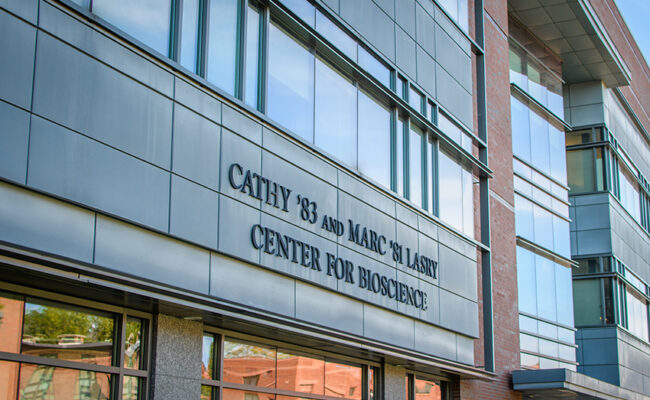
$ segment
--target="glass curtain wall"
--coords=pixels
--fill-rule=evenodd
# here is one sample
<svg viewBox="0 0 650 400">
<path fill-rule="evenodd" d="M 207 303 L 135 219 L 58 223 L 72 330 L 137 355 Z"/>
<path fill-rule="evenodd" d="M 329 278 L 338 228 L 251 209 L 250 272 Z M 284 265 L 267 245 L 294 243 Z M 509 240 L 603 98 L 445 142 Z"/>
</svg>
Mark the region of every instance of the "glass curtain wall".
<svg viewBox="0 0 650 400">
<path fill-rule="evenodd" d="M 575 305 L 576 327 L 586 327 L 617 324 L 641 340 L 649 343 L 649 319 L 650 287 L 624 264 L 615 257 L 606 256 L 578 259 L 579 267 L 573 270 L 574 281 L 573 285 L 576 298 Z"/>
<path fill-rule="evenodd" d="M 407 115 L 412 112 L 390 105 L 390 98 L 378 98 L 373 90 L 350 72 L 335 66 L 341 59 L 329 60 L 312 41 L 304 39 L 305 32 L 287 22 L 282 11 L 270 10 L 253 0 L 186 0 L 179 2 L 168 0 L 143 0 L 123 1 L 94 0 L 78 3 L 156 51 L 177 61 L 183 68 L 204 78 L 215 87 L 264 113 L 306 142 L 312 144 L 384 187 L 396 192 L 466 235 L 473 236 L 473 174 L 463 157 L 449 156 L 456 152 L 451 148 L 442 161 L 444 168 L 438 169 L 438 143 L 429 131 Z M 353 62 L 373 80 L 390 90 L 398 90 L 418 116 L 431 119 L 450 138 L 469 154 L 473 152 L 473 139 L 465 128 L 438 108 L 424 92 L 406 79 L 397 79 L 402 85 L 392 83 L 396 73 L 307 0 L 282 1 L 282 7 L 315 30 L 342 54 L 340 58 Z M 451 0 L 442 5 L 462 26 L 468 19 L 467 0 Z M 135 19 L 133 15 L 146 15 L 151 17 Z M 401 112 L 407 116 L 402 121 L 397 115 Z M 439 181 L 444 181 L 444 186 L 438 189 Z"/>
<path fill-rule="evenodd" d="M 149 317 L 137 312 L 122 313 L 93 308 L 78 299 L 71 299 L 75 304 L 60 302 L 17 294 L 0 292 L 0 352 L 8 353 L 12 357 L 0 356 L 0 397 L 4 399 L 100 399 L 134 400 L 147 398 L 148 361 L 147 356 Z"/>
<path fill-rule="evenodd" d="M 564 368 L 576 370 L 572 277 L 570 260 L 571 256 L 567 180 L 564 127 L 555 118 L 563 116 L 562 82 L 525 50 L 512 40 L 510 48 L 510 80 L 518 89 L 513 89 L 511 97 L 511 115 L 515 203 L 515 224 L 517 239 L 517 270 L 519 301 L 521 362 L 523 368 Z M 523 91 L 528 97 L 518 91 Z"/>
<path fill-rule="evenodd" d="M 289 349 L 276 345 L 223 336 L 217 333 L 205 332 L 203 336 L 202 377 L 201 399 L 208 400 L 273 399 L 278 400 L 321 399 L 376 400 L 374 386 L 379 371 L 378 367 L 362 363 L 341 360 L 318 354 L 313 354 L 299 350 Z"/>
</svg>

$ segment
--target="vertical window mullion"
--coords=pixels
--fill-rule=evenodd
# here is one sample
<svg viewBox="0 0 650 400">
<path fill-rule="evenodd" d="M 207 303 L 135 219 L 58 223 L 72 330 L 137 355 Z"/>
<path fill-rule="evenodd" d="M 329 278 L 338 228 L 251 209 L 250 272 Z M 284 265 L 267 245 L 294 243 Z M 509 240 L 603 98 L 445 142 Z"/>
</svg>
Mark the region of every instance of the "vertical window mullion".
<svg viewBox="0 0 650 400">
<path fill-rule="evenodd" d="M 209 38 L 210 26 L 210 17 L 211 7 L 210 0 L 203 0 L 202 3 L 203 6 L 201 11 L 202 11 L 201 19 L 202 25 L 201 30 L 200 61 L 200 71 L 199 75 L 207 79 L 207 75 L 209 58 L 207 52 L 209 47 L 209 43 L 210 37 Z"/>
<path fill-rule="evenodd" d="M 237 29 L 236 27 L 237 35 L 237 50 L 235 54 L 235 97 L 241 100 L 244 100 L 245 86 L 246 50 L 246 22 L 248 14 L 248 1 L 244 0 L 237 0 Z"/>
<path fill-rule="evenodd" d="M 425 128 L 421 137 L 420 151 L 421 155 L 421 160 L 420 167 L 422 176 L 421 181 L 421 203 L 424 209 L 428 209 L 428 191 L 427 176 L 428 178 L 427 167 L 428 163 L 427 158 L 427 150 L 426 146 L 428 142 L 428 132 Z"/>
<path fill-rule="evenodd" d="M 176 62 L 180 62 L 180 51 L 182 32 L 181 28 L 183 8 L 183 0 L 172 0 L 171 19 L 169 48 L 169 57 Z"/>
<path fill-rule="evenodd" d="M 410 193 L 411 192 L 410 175 L 410 129 L 411 119 L 409 115 L 404 121 L 404 135 L 403 133 L 404 141 L 404 197 L 412 201 Z"/>
<path fill-rule="evenodd" d="M 263 16 L 261 21 L 262 27 L 260 31 L 261 36 L 260 49 L 261 54 L 260 57 L 259 83 L 259 97 L 258 102 L 260 111 L 266 115 L 268 107 L 267 105 L 268 101 L 268 71 L 269 49 L 269 27 L 271 22 L 270 19 L 270 9 L 266 7 L 261 10 Z"/>
</svg>

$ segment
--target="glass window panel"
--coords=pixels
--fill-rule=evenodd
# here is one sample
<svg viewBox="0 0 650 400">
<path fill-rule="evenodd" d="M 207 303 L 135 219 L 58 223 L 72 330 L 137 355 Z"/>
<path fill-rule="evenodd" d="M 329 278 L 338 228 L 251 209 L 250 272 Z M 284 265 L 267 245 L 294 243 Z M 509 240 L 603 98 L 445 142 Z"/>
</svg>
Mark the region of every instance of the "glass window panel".
<svg viewBox="0 0 650 400">
<path fill-rule="evenodd" d="M 438 127 L 451 139 L 455 142 L 460 145 L 462 141 L 462 132 L 446 115 L 441 112 L 438 117 Z"/>
<path fill-rule="evenodd" d="M 215 339 L 214 335 L 208 334 L 203 334 L 202 351 L 202 379 L 214 379 L 215 377 L 214 370 L 215 362 L 214 358 L 215 354 Z"/>
<path fill-rule="evenodd" d="M 423 134 L 421 130 L 415 126 L 411 124 L 409 136 L 409 199 L 414 203 L 421 207 L 422 206 L 423 184 L 423 176 L 422 172 L 423 166 L 422 152 L 423 146 Z"/>
<path fill-rule="evenodd" d="M 20 368 L 19 389 L 21 399 L 108 399 L 110 395 L 110 390 L 113 377 L 110 374 L 39 365 L 27 364 L 23 363 Z"/>
<path fill-rule="evenodd" d="M 362 388 L 361 384 L 362 370 L 360 367 L 331 362 L 327 361 L 325 365 L 325 395 L 340 398 L 359 400 L 362 398 Z"/>
<path fill-rule="evenodd" d="M 545 174 L 550 171 L 549 148 L 549 136 L 548 129 L 549 125 L 546 120 L 532 110 L 530 112 L 530 126 L 531 148 L 535 150 L 531 152 L 531 164 Z"/>
<path fill-rule="evenodd" d="M 558 327 L 558 339 L 565 342 L 574 343 L 574 331 L 566 328 Z"/>
<path fill-rule="evenodd" d="M 619 181 L 620 195 L 619 197 L 622 205 L 632 216 L 635 220 L 640 221 L 640 198 L 638 184 L 635 177 L 622 165 L 619 166 Z"/>
<path fill-rule="evenodd" d="M 90 5 L 90 0 L 70 0 L 74 3 L 86 9 L 89 9 Z"/>
<path fill-rule="evenodd" d="M 645 299 L 643 299 L 631 289 L 627 287 L 626 292 L 627 318 L 628 320 L 628 329 L 631 333 L 647 342 L 648 340 L 648 308 Z"/>
<path fill-rule="evenodd" d="M 539 335 L 551 338 L 557 338 L 557 326 L 552 324 L 541 321 L 538 321 L 539 333 Z"/>
<path fill-rule="evenodd" d="M 422 113 L 422 109 L 423 99 L 422 95 L 412 87 L 409 87 L 409 105 L 419 112 Z"/>
<path fill-rule="evenodd" d="M 141 369 L 141 359 L 142 341 L 145 337 L 143 329 L 144 328 L 142 319 L 128 317 L 126 327 L 124 349 L 124 367 L 128 368 Z"/>
<path fill-rule="evenodd" d="M 462 29 L 467 32 L 469 28 L 468 0 L 457 0 L 458 2 L 458 21 L 457 21 Z"/>
<path fill-rule="evenodd" d="M 551 196 L 537 187 L 533 187 L 532 189 L 533 197 L 532 195 L 533 200 L 534 200 L 539 203 L 550 208 L 552 204 Z"/>
<path fill-rule="evenodd" d="M 540 369 L 550 369 L 559 368 L 559 362 L 555 360 L 548 359 L 541 357 L 540 358 Z"/>
<path fill-rule="evenodd" d="M 555 264 L 556 291 L 557 301 L 557 322 L 569 326 L 574 326 L 573 309 L 573 292 L 571 268 L 568 268 L 559 264 Z"/>
<path fill-rule="evenodd" d="M 440 400 L 442 397 L 441 386 L 439 382 L 427 379 L 423 379 L 415 378 L 415 400 Z"/>
<path fill-rule="evenodd" d="M 524 331 L 533 333 L 537 333 L 538 329 L 538 321 L 532 318 L 526 316 L 520 315 L 519 318 L 519 326 L 521 331 Z"/>
<path fill-rule="evenodd" d="M 196 72 L 197 64 L 199 28 L 199 0 L 184 0 L 182 3 L 181 39 L 180 48 L 180 57 L 179 61 L 182 66 L 193 72 Z"/>
<path fill-rule="evenodd" d="M 569 259 L 571 254 L 570 247 L 570 233 L 569 222 L 557 216 L 553 215 L 553 250 L 557 253 Z"/>
<path fill-rule="evenodd" d="M 533 205 L 534 225 L 534 231 L 535 243 L 548 249 L 552 249 L 554 240 L 553 235 L 553 231 L 552 214 L 544 209 L 536 205 Z"/>
<path fill-rule="evenodd" d="M 405 124 L 403 120 L 399 119 L 397 120 L 396 141 L 396 178 L 397 192 L 400 196 L 404 196 L 404 153 L 404 134 Z"/>
<path fill-rule="evenodd" d="M 524 90 L 527 90 L 527 79 L 525 69 L 525 62 L 523 61 L 524 55 L 519 49 L 515 49 L 511 46 L 509 54 L 510 76 L 510 82 L 514 83 Z"/>
<path fill-rule="evenodd" d="M 390 71 L 387 67 L 371 54 L 361 46 L 358 46 L 358 63 L 360 66 L 388 88 L 390 88 Z"/>
<path fill-rule="evenodd" d="M 528 196 L 532 197 L 533 189 L 532 185 L 526 181 L 522 179 L 517 176 L 514 176 L 514 189 L 520 193 Z"/>
<path fill-rule="evenodd" d="M 539 348 L 539 353 L 552 357 L 558 357 L 558 343 L 542 339 L 540 339 L 539 342 L 540 350 Z"/>
<path fill-rule="evenodd" d="M 533 203 L 526 199 L 518 195 L 515 195 L 515 214 L 516 234 L 532 241 L 534 240 L 534 232 Z"/>
<path fill-rule="evenodd" d="M 357 43 L 348 35 L 327 17 L 318 11 L 316 11 L 316 30 L 324 36 L 329 41 L 346 55 L 354 61 L 357 61 Z"/>
<path fill-rule="evenodd" d="M 544 257 L 535 254 L 536 276 L 537 302 L 538 316 L 552 321 L 556 321 L 557 315 L 556 304 L 555 281 L 555 272 L 554 263 L 550 260 Z"/>
<path fill-rule="evenodd" d="M 13 400 L 17 398 L 17 393 L 18 387 L 17 387 L 19 368 L 19 364 L 14 362 L 0 361 L 0 399 Z"/>
<path fill-rule="evenodd" d="M 24 302 L 21 297 L 17 296 L 4 295 L 0 294 L 0 351 L 14 353 L 19 353 L 20 351 L 23 312 Z"/>
<path fill-rule="evenodd" d="M 315 98 L 315 145 L 322 148 L 349 165 L 357 167 L 357 136 L 356 132 L 357 116 L 357 91 L 354 84 L 319 59 L 316 59 Z"/>
<path fill-rule="evenodd" d="M 439 3 L 450 16 L 452 20 L 457 21 L 458 19 L 458 0 L 440 0 Z"/>
<path fill-rule="evenodd" d="M 528 93 L 542 104 L 546 106 L 547 105 L 546 90 L 542 82 L 542 67 L 535 65 L 529 60 L 527 67 L 528 83 Z"/>
<path fill-rule="evenodd" d="M 468 171 L 462 168 L 462 183 L 463 187 L 462 191 L 463 201 L 463 232 L 470 237 L 474 237 L 474 200 L 473 175 Z"/>
<path fill-rule="evenodd" d="M 229 389 L 223 389 L 223 395 L 222 400 L 276 400 L 276 395 L 272 394 L 261 393 L 248 391 Z M 285 398 L 287 397 L 281 396 L 279 398 Z M 290 396 L 286 399 L 292 399 Z"/>
<path fill-rule="evenodd" d="M 401 98 L 406 99 L 407 88 L 407 84 L 405 79 L 400 76 L 397 80 L 397 93 L 400 97 Z"/>
<path fill-rule="evenodd" d="M 439 202 L 439 210 L 440 218 L 454 227 L 459 230 L 463 230 L 463 210 L 459 205 L 463 204 L 463 196 L 462 167 L 441 150 L 438 154 L 438 180 L 439 188 L 438 192 Z"/>
<path fill-rule="evenodd" d="M 23 325 L 22 354 L 76 361 L 101 365 L 111 365 L 113 349 L 114 318 L 107 313 L 38 300 L 31 299 L 26 302 Z"/>
<path fill-rule="evenodd" d="M 568 185 L 570 194 L 574 194 L 595 191 L 593 164 L 593 149 L 583 149 L 581 150 L 572 150 L 566 152 L 567 163 Z"/>
<path fill-rule="evenodd" d="M 238 0 L 210 0 L 210 6 L 207 58 L 207 80 L 232 95 L 235 95 L 236 79 L 237 49 L 238 37 L 237 33 L 238 21 Z"/>
<path fill-rule="evenodd" d="M 556 180 L 562 183 L 566 183 L 566 164 L 564 131 L 555 127 L 555 126 L 549 124 L 550 165 L 550 175 Z"/>
<path fill-rule="evenodd" d="M 576 350 L 574 347 L 570 346 L 563 345 L 559 345 L 559 358 L 569 361 L 575 361 L 576 359 Z"/>
<path fill-rule="evenodd" d="M 536 171 L 532 171 L 532 182 L 536 184 L 542 188 L 548 191 L 551 191 L 552 182 L 544 175 Z"/>
<path fill-rule="evenodd" d="M 435 173 L 434 162 L 434 158 L 436 154 L 436 147 L 435 142 L 430 137 L 426 146 L 427 152 L 426 158 L 427 160 L 426 175 L 427 197 L 427 210 L 431 213 L 435 213 L 434 206 L 434 179 Z"/>
<path fill-rule="evenodd" d="M 513 154 L 525 161 L 530 162 L 531 158 L 530 141 L 530 113 L 528 107 L 517 99 L 511 96 L 511 112 L 512 134 L 512 138 Z"/>
<path fill-rule="evenodd" d="M 576 327 L 596 325 L 602 324 L 602 304 L 600 284 L 600 280 L 596 279 L 582 280 L 573 280 L 574 302 L 574 315 Z"/>
<path fill-rule="evenodd" d="M 518 292 L 519 310 L 533 315 L 537 315 L 537 295 L 535 267 L 535 254 L 521 247 L 517 247 L 517 272 Z"/>
<path fill-rule="evenodd" d="M 526 165 L 518 160 L 514 159 L 513 160 L 513 168 L 514 172 L 528 179 L 532 179 L 532 170 Z"/>
<path fill-rule="evenodd" d="M 122 400 L 137 400 L 140 398 L 139 395 L 141 384 L 141 379 L 131 376 L 124 376 L 123 379 Z M 92 398 L 95 399 L 96 397 Z"/>
<path fill-rule="evenodd" d="M 272 23 L 269 30 L 268 115 L 308 141 L 313 143 L 314 106 L 314 56 L 304 47 Z"/>
<path fill-rule="evenodd" d="M 171 0 L 94 0 L 92 11 L 97 15 L 141 42 L 167 57 L 169 53 Z"/>
<path fill-rule="evenodd" d="M 539 357 L 523 353 L 521 353 L 521 361 L 522 367 L 535 369 L 539 369 L 540 367 L 540 362 Z"/>
<path fill-rule="evenodd" d="M 223 380 L 227 382 L 243 384 L 271 388 L 275 387 L 276 379 L 276 350 L 271 347 L 240 342 L 228 339 L 224 343 L 224 353 Z"/>
<path fill-rule="evenodd" d="M 201 395 L 200 399 L 203 400 L 212 400 L 213 398 L 213 394 L 212 396 L 213 390 L 214 389 L 210 386 L 201 385 Z"/>
<path fill-rule="evenodd" d="M 520 334 L 520 344 L 521 350 L 523 350 L 538 353 L 539 351 L 539 339 L 533 336 L 525 334 L 521 333 L 523 334 Z"/>
<path fill-rule="evenodd" d="M 260 45 L 260 37 L 261 15 L 257 9 L 249 5 L 247 9 L 246 55 L 245 76 L 245 95 L 244 97 L 246 104 L 258 109 L 259 67 Z"/>
<path fill-rule="evenodd" d="M 359 171 L 367 175 L 382 185 L 388 188 L 390 187 L 390 157 L 391 151 L 390 147 L 391 118 L 390 111 L 375 101 L 363 92 L 359 90 L 358 95 L 358 167 Z"/>
<path fill-rule="evenodd" d="M 281 352 L 277 352 L 277 388 L 281 389 L 321 395 L 324 393 L 325 363 L 322 359 L 297 355 Z"/>
<path fill-rule="evenodd" d="M 310 26 L 314 28 L 315 20 L 315 7 L 306 0 L 282 0 L 282 4 L 283 4 L 296 15 Z"/>
<path fill-rule="evenodd" d="M 368 384 L 369 390 L 369 400 L 379 400 L 375 398 L 375 382 L 376 368 L 370 366 L 369 371 L 369 380 Z"/>
</svg>

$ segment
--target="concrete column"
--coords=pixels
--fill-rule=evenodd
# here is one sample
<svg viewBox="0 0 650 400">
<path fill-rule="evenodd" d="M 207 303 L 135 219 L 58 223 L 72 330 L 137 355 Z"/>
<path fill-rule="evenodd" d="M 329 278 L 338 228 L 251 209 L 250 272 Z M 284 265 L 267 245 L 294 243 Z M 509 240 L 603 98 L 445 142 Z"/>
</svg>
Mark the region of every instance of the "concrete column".
<svg viewBox="0 0 650 400">
<path fill-rule="evenodd" d="M 152 400 L 200 399 L 201 379 L 202 329 L 202 322 L 190 321 L 162 314 L 156 314 L 153 323 L 152 363 Z"/>
<path fill-rule="evenodd" d="M 383 370 L 384 375 L 383 380 L 384 386 L 383 391 L 384 395 L 384 399 L 397 400 L 406 400 L 406 385 L 405 381 L 406 371 L 404 368 L 395 365 L 384 363 Z"/>
</svg>

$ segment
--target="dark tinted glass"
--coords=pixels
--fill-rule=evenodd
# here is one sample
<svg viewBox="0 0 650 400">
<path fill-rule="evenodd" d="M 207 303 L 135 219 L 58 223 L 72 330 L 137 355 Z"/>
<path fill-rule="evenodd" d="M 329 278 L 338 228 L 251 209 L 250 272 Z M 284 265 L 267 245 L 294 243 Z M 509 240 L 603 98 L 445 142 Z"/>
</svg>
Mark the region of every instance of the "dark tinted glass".
<svg viewBox="0 0 650 400">
<path fill-rule="evenodd" d="M 97 311 L 31 299 L 26 302 L 23 326 L 22 349 L 23 354 L 77 361 L 102 365 L 111 365 L 113 351 L 114 319 L 108 314 Z"/>
<path fill-rule="evenodd" d="M 316 394 L 324 394 L 325 364 L 323 359 L 301 356 L 278 351 L 277 358 L 277 388 L 279 389 L 295 391 Z"/>
<path fill-rule="evenodd" d="M 240 342 L 228 339 L 224 343 L 224 355 L 223 380 L 229 382 L 270 388 L 274 388 L 276 383 L 276 350 L 271 347 Z"/>
</svg>

